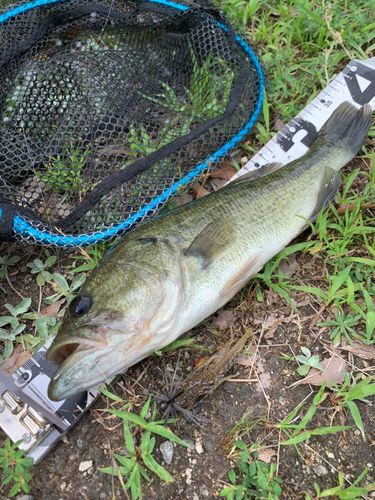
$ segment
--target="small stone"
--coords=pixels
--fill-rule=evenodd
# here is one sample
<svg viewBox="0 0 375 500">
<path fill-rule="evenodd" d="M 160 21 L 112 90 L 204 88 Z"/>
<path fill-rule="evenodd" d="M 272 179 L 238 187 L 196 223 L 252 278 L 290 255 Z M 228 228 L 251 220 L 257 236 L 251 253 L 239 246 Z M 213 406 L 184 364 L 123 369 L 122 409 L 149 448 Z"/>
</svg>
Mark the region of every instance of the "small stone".
<svg viewBox="0 0 375 500">
<path fill-rule="evenodd" d="M 34 497 L 31 495 L 20 495 L 22 496 L 18 496 L 17 495 L 16 500 L 33 500 Z"/>
<path fill-rule="evenodd" d="M 195 444 L 195 448 L 197 453 L 199 454 L 203 454 L 204 453 L 203 444 L 202 446 L 202 441 L 201 439 L 197 439 L 196 443 Z"/>
<path fill-rule="evenodd" d="M 326 454 L 328 458 L 333 459 L 335 458 L 334 454 L 331 452 L 327 451 Z"/>
<path fill-rule="evenodd" d="M 64 491 L 66 488 L 67 483 L 64 481 L 60 484 L 60 487 L 61 491 Z"/>
<path fill-rule="evenodd" d="M 200 493 L 205 497 L 209 497 L 209 493 L 208 489 L 204 486 L 200 488 Z"/>
<path fill-rule="evenodd" d="M 77 443 L 78 448 L 82 449 L 84 446 L 84 442 L 79 436 L 76 440 L 76 445 Z"/>
<path fill-rule="evenodd" d="M 93 465 L 93 461 L 91 460 L 87 460 L 89 461 L 82 461 L 79 465 L 79 471 L 82 472 L 88 471 Z"/>
<path fill-rule="evenodd" d="M 162 442 L 159 448 L 162 454 L 164 460 L 167 465 L 171 464 L 172 462 L 174 452 L 174 448 L 172 442 L 168 441 L 163 441 L 165 442 Z"/>
<path fill-rule="evenodd" d="M 324 476 L 328 474 L 328 472 L 327 468 L 323 465 L 319 465 L 314 468 L 314 470 L 315 474 L 320 477 Z"/>
<path fill-rule="evenodd" d="M 187 485 L 191 485 L 192 481 L 192 470 L 191 468 L 187 468 L 185 472 L 186 478 L 186 483 Z"/>
</svg>

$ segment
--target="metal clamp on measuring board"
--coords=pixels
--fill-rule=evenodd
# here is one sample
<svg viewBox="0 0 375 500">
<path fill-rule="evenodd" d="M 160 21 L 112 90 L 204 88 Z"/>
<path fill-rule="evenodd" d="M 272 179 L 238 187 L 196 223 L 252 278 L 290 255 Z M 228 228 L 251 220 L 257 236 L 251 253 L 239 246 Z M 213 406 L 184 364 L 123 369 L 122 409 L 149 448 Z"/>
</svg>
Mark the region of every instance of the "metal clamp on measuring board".
<svg viewBox="0 0 375 500">
<path fill-rule="evenodd" d="M 45 359 L 48 344 L 38 351 L 20 368 L 11 375 L 0 369 L 0 426 L 13 442 L 22 440 L 20 447 L 36 462 L 40 461 L 87 410 L 98 397 L 99 391 L 95 389 L 57 403 L 50 400 L 47 395 L 47 387 L 57 367 Z M 348 101 L 359 106 L 368 103 L 375 109 L 375 57 L 365 61 L 352 60 L 346 67 L 312 102 L 303 109 L 301 113 L 282 128 L 233 178 L 250 170 L 256 169 L 267 163 L 277 161 L 285 164 L 303 155 L 315 140 L 317 132 L 336 108 L 344 101 Z"/>
<path fill-rule="evenodd" d="M 0 426 L 13 442 L 21 441 L 20 448 L 25 450 L 26 454 L 34 459 L 35 463 L 39 462 L 61 438 L 79 419 L 99 396 L 99 390 L 86 391 L 71 398 L 58 402 L 53 402 L 48 398 L 47 391 L 49 383 L 56 369 L 56 365 L 46 360 L 45 354 L 49 345 L 45 345 L 39 350 L 21 367 L 11 374 L 0 369 Z"/>
</svg>

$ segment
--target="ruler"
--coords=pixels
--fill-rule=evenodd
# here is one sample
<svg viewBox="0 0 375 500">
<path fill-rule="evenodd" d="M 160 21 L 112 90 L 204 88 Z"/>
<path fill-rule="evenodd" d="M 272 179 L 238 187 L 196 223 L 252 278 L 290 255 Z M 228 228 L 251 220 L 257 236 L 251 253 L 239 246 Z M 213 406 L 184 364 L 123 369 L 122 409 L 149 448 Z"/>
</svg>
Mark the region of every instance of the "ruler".
<svg viewBox="0 0 375 500">
<path fill-rule="evenodd" d="M 57 367 L 45 359 L 45 354 L 49 345 L 45 345 L 32 356 L 21 368 L 10 374 L 0 369 L 0 426 L 13 442 L 21 440 L 20 448 L 24 449 L 27 455 L 33 458 L 35 462 L 39 462 L 82 416 L 99 396 L 99 388 L 87 391 L 57 403 L 48 399 L 47 387 Z M 336 108 L 344 101 L 348 101 L 359 107 L 368 102 L 375 110 L 375 57 L 364 61 L 354 60 L 349 63 L 342 72 L 333 79 L 330 84 L 295 117 L 280 130 L 232 179 L 248 171 L 261 168 L 265 164 L 276 161 L 284 164 L 303 156 L 314 141 L 319 130 Z"/>
<path fill-rule="evenodd" d="M 375 110 L 375 57 L 362 61 L 353 59 L 341 73 L 334 78 L 325 89 L 320 92 L 300 113 L 285 125 L 281 129 L 259 152 L 247 162 L 231 180 L 236 178 L 251 170 L 260 169 L 263 165 L 277 161 L 284 165 L 304 155 L 315 140 L 318 132 L 336 108 L 343 102 L 347 101 L 359 107 L 367 103 Z"/>
</svg>

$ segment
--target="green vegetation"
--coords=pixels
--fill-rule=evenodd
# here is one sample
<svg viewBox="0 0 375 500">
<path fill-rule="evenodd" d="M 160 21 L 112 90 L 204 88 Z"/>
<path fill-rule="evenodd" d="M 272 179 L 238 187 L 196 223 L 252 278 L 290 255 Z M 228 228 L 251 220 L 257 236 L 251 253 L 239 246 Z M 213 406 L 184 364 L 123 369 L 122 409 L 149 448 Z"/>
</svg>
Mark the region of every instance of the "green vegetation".
<svg viewBox="0 0 375 500">
<path fill-rule="evenodd" d="M 24 452 L 17 447 L 22 442 L 20 441 L 12 444 L 8 438 L 5 438 L 4 448 L 0 448 L 0 473 L 1 479 L 0 492 L 2 491 L 4 486 L 11 486 L 6 497 L 13 497 L 22 490 L 26 494 L 30 492 L 29 482 L 31 481 L 31 475 L 29 471 L 33 464 L 33 459 L 24 456 Z"/>
<path fill-rule="evenodd" d="M 286 2 L 249 0 L 215 0 L 216 4 L 238 25 L 247 31 L 250 40 L 256 47 L 260 47 L 261 58 L 269 76 L 268 100 L 270 107 L 270 115 L 274 118 L 279 116 L 283 121 L 287 121 L 297 114 L 320 90 L 326 86 L 330 78 L 352 58 L 370 58 L 375 48 L 373 37 L 374 25 L 371 21 L 372 3 L 368 0 L 344 3 L 340 0 L 332 0 L 328 2 L 311 2 L 307 0 L 290 0 Z"/>
<path fill-rule="evenodd" d="M 0 282 L 6 279 L 6 277 L 8 270 L 9 270 L 17 265 L 21 259 L 22 258 L 18 255 L 14 255 L 10 256 L 4 255 L 5 256 L 0 256 Z"/>
<path fill-rule="evenodd" d="M 31 298 L 27 298 L 22 300 L 15 306 L 8 304 L 3 305 L 11 315 L 5 315 L 0 317 L 0 338 L 4 343 L 4 350 L 2 354 L 0 354 L 0 363 L 11 356 L 14 350 L 15 344 L 17 342 L 24 342 L 26 338 L 21 336 L 27 325 L 23 322 L 24 315 L 29 309 L 31 305 Z"/>
<path fill-rule="evenodd" d="M 238 460 L 236 462 L 236 468 L 229 471 L 228 476 L 230 484 L 221 490 L 220 495 L 228 500 L 241 500 L 247 498 L 275 500 L 281 497 L 282 489 L 282 480 L 276 475 L 276 467 L 273 463 L 269 465 L 257 459 L 257 453 L 251 455 L 246 445 L 243 441 L 237 441 L 234 446 L 240 453 Z"/>
<path fill-rule="evenodd" d="M 315 483 L 314 486 L 316 494 L 316 498 L 329 498 L 336 497 L 340 500 L 355 500 L 360 498 L 364 498 L 366 494 L 371 492 L 375 490 L 375 483 L 360 486 L 360 484 L 364 479 L 368 472 L 366 468 L 351 485 L 345 488 L 345 480 L 344 475 L 341 471 L 338 476 L 338 485 L 334 487 L 321 491 L 319 485 Z"/>
<path fill-rule="evenodd" d="M 279 423 L 275 425 L 275 428 L 279 429 L 287 439 L 281 442 L 281 445 L 297 445 L 310 439 L 314 436 L 321 436 L 343 431 L 350 429 L 350 426 L 322 426 L 308 430 L 307 427 L 311 422 L 319 407 L 327 397 L 324 386 L 322 386 L 318 392 L 314 395 L 313 402 L 302 417 L 298 423 L 294 423 L 296 418 L 300 411 L 304 403 L 300 404 Z"/>
<path fill-rule="evenodd" d="M 61 194 L 69 196 L 77 195 L 81 196 L 88 190 L 87 181 L 83 182 L 82 177 L 83 171 L 87 163 L 88 158 L 90 154 L 90 150 L 84 150 L 76 145 L 67 147 L 63 155 L 58 155 L 45 164 L 45 170 L 39 174 L 40 178 L 54 191 Z"/>
<path fill-rule="evenodd" d="M 209 56 L 202 62 L 199 61 L 191 48 L 190 53 L 193 66 L 191 79 L 188 86 L 185 89 L 185 95 L 179 97 L 172 87 L 166 83 L 162 83 L 163 92 L 155 96 L 142 96 L 168 110 L 182 114 L 186 117 L 186 121 L 182 127 L 189 129 L 191 124 L 196 120 L 202 121 L 207 120 L 223 113 L 226 108 L 231 90 L 234 74 L 232 70 L 224 60 L 218 57 Z"/>
<path fill-rule="evenodd" d="M 300 363 L 300 365 L 297 370 L 297 373 L 302 376 L 306 376 L 309 372 L 312 367 L 319 370 L 323 369 L 320 359 L 319 355 L 312 355 L 311 351 L 306 347 L 301 347 L 302 354 L 296 356 L 296 360 Z"/>
<path fill-rule="evenodd" d="M 360 411 L 356 401 L 368 402 L 366 398 L 375 395 L 375 385 L 373 377 L 367 377 L 361 380 L 357 380 L 354 378 L 347 375 L 343 384 L 334 388 L 335 394 L 335 400 L 337 405 L 349 410 L 355 424 L 360 431 L 364 441 L 365 439 L 365 430 Z"/>
<path fill-rule="evenodd" d="M 126 495 L 126 490 L 130 490 L 132 499 L 142 499 L 142 480 L 150 481 L 151 479 L 147 469 L 164 481 L 172 483 L 173 479 L 169 473 L 154 457 L 156 440 L 153 434 L 158 435 L 182 446 L 187 446 L 187 444 L 179 438 L 163 424 L 163 420 L 157 420 L 157 409 L 156 404 L 151 405 L 151 400 L 149 399 L 142 408 L 139 415 L 128 411 L 129 405 L 123 405 L 121 410 L 116 410 L 110 409 L 108 412 L 120 418 L 122 421 L 124 440 L 124 455 L 113 453 L 113 465 L 109 467 L 101 468 L 100 471 L 118 478 L 123 489 Z M 116 403 L 123 402 L 120 398 L 107 390 L 103 390 L 102 393 Z"/>
<path fill-rule="evenodd" d="M 47 281 L 52 281 L 52 274 L 47 270 L 54 266 L 58 258 L 54 255 L 52 255 L 46 250 L 46 259 L 44 262 L 39 258 L 34 259 L 33 261 L 28 263 L 27 265 L 30 269 L 31 274 L 36 274 L 37 276 L 36 281 L 39 286 L 45 285 Z"/>
</svg>

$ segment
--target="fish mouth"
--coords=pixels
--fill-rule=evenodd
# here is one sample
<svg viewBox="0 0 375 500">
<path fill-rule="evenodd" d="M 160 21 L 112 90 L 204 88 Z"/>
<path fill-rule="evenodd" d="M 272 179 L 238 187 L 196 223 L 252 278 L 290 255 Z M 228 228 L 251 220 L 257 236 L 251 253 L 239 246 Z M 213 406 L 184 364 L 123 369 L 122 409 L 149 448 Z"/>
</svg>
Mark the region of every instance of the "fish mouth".
<svg viewBox="0 0 375 500">
<path fill-rule="evenodd" d="M 62 342 L 57 343 L 52 345 L 48 350 L 46 355 L 46 359 L 54 363 L 60 367 L 62 367 L 68 359 L 76 353 L 88 350 L 94 348 L 100 349 L 104 348 L 107 344 L 107 342 L 76 337 L 72 337 L 67 339 Z"/>
<path fill-rule="evenodd" d="M 58 368 L 50 382 L 48 388 L 48 397 L 53 401 L 61 401 L 79 392 L 82 392 L 95 384 L 95 380 L 90 383 L 82 377 L 78 377 L 76 372 L 87 357 L 91 354 L 97 355 L 98 352 L 104 350 L 107 345 L 107 342 L 89 339 L 75 336 L 51 345 L 46 355 L 46 359 L 57 365 Z"/>
</svg>

